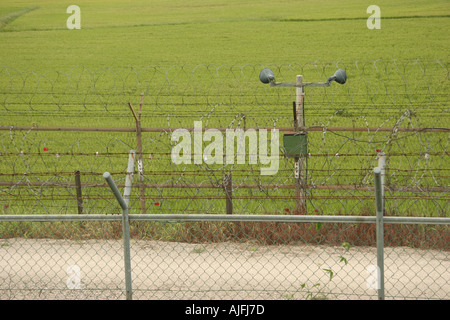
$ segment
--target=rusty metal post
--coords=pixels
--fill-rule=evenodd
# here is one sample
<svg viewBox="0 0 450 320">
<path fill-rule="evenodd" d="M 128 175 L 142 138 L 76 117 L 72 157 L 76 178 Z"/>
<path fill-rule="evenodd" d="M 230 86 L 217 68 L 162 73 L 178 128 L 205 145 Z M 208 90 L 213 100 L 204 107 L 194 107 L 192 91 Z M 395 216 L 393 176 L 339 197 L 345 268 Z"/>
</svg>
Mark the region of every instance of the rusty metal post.
<svg viewBox="0 0 450 320">
<path fill-rule="evenodd" d="M 77 200 L 78 214 L 83 214 L 83 203 L 81 186 L 80 171 L 78 170 L 76 170 L 74 174 L 75 174 L 75 182 L 76 188 Z"/>
</svg>

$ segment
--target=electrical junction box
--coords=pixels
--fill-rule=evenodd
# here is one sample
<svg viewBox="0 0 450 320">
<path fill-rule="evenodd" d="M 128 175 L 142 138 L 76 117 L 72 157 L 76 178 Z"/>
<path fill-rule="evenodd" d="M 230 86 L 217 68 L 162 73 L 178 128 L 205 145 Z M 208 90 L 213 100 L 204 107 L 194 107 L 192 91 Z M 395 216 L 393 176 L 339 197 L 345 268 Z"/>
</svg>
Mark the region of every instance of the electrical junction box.
<svg viewBox="0 0 450 320">
<path fill-rule="evenodd" d="M 288 157 L 293 157 L 306 156 L 307 154 L 307 137 L 306 132 L 300 132 L 296 133 L 284 133 L 283 139 L 283 143 L 285 151 L 285 155 Z"/>
</svg>

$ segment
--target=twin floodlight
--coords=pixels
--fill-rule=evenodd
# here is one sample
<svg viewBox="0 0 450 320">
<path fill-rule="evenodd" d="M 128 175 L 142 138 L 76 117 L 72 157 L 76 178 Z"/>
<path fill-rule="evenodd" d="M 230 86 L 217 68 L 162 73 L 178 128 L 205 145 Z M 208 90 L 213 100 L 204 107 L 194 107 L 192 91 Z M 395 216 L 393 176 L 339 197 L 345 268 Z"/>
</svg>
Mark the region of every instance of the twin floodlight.
<svg viewBox="0 0 450 320">
<path fill-rule="evenodd" d="M 275 77 L 273 72 L 271 69 L 265 68 L 260 73 L 259 78 L 261 82 L 265 84 L 270 83 L 270 86 L 287 87 L 304 87 L 308 86 L 317 87 L 323 87 L 330 86 L 331 82 L 335 81 L 340 84 L 344 84 L 346 82 L 347 78 L 346 72 L 342 69 L 338 69 L 333 76 L 328 78 L 327 82 L 303 83 L 300 86 L 296 83 L 279 83 L 275 82 Z"/>
<path fill-rule="evenodd" d="M 307 147 L 308 146 L 306 132 L 300 132 L 299 125 L 304 125 L 304 117 L 302 117 L 302 123 L 298 125 L 297 113 L 303 106 L 303 99 L 297 95 L 297 101 L 294 102 L 294 121 L 297 131 L 292 133 L 284 133 L 283 142 L 285 150 L 285 154 L 296 158 L 305 156 L 308 154 Z M 347 80 L 346 72 L 342 69 L 338 69 L 333 76 L 329 77 L 326 82 L 305 83 L 300 81 L 293 83 L 277 83 L 273 72 L 271 69 L 265 68 L 260 72 L 259 77 L 260 81 L 265 84 L 270 84 L 271 87 L 295 87 L 299 88 L 306 87 L 329 87 L 333 81 L 335 81 L 340 84 L 345 84 Z M 300 166 L 298 160 L 296 160 L 295 176 L 297 180 L 299 177 Z"/>
</svg>

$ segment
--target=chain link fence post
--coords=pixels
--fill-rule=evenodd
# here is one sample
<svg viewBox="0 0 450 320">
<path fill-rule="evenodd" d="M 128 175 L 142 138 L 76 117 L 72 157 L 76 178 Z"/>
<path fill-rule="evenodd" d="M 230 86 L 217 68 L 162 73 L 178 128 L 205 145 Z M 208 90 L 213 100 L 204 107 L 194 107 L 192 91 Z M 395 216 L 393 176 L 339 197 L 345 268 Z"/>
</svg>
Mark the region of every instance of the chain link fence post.
<svg viewBox="0 0 450 320">
<path fill-rule="evenodd" d="M 132 300 L 132 288 L 131 269 L 130 246 L 129 220 L 128 213 L 128 206 L 127 204 L 121 195 L 118 189 L 109 172 L 104 172 L 103 176 L 107 182 L 120 205 L 123 211 L 122 218 L 123 246 L 124 244 L 124 263 L 125 271 L 126 293 L 126 300 Z"/>
<path fill-rule="evenodd" d="M 383 204 L 383 198 L 381 178 L 381 170 L 378 166 L 374 169 L 375 179 L 375 185 L 376 207 L 376 235 L 377 257 L 377 282 L 378 300 L 384 300 L 385 295 L 384 294 L 384 237 Z"/>
</svg>

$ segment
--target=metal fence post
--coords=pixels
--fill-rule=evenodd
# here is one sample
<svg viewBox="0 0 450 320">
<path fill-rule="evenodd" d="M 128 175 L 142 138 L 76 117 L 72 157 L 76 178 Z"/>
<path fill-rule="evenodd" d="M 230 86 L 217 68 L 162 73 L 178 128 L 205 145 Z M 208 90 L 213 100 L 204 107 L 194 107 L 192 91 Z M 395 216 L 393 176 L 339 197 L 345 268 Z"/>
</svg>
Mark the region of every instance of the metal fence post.
<svg viewBox="0 0 450 320">
<path fill-rule="evenodd" d="M 131 269 L 130 246 L 129 222 L 128 211 L 128 206 L 126 202 L 121 195 L 118 189 L 109 172 L 104 172 L 103 176 L 107 182 L 120 205 L 123 211 L 122 218 L 123 241 L 124 247 L 124 261 L 125 273 L 126 295 L 126 300 L 132 300 L 132 288 Z"/>
<path fill-rule="evenodd" d="M 127 206 L 128 208 L 130 199 L 131 191 L 133 177 L 135 165 L 136 150 L 130 150 L 126 176 L 124 192 L 123 197 Z"/>
<path fill-rule="evenodd" d="M 378 161 L 378 167 L 380 168 L 381 172 L 381 183 L 382 201 L 382 207 L 383 215 L 385 212 L 385 172 L 386 156 L 384 152 L 380 152 L 379 154 Z"/>
<path fill-rule="evenodd" d="M 385 297 L 384 292 L 384 227 L 383 214 L 384 216 L 383 207 L 383 199 L 381 177 L 381 170 L 378 166 L 374 169 L 375 181 L 375 186 L 376 208 L 376 235 L 377 257 L 377 282 L 378 300 L 384 300 Z"/>
</svg>

